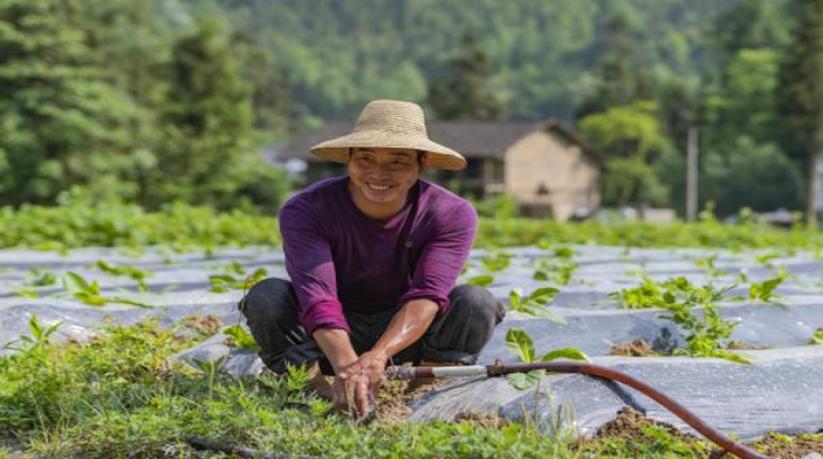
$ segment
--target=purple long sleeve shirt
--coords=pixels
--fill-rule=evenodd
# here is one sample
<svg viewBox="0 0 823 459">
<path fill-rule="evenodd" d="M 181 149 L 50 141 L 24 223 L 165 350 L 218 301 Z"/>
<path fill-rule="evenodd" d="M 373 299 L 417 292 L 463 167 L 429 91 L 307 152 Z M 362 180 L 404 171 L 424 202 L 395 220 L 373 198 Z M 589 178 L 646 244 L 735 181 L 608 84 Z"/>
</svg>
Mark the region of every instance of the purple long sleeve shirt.
<svg viewBox="0 0 823 459">
<path fill-rule="evenodd" d="M 299 303 L 299 321 L 310 337 L 315 329 L 323 327 L 350 330 L 343 311 L 373 312 L 397 309 L 412 299 L 430 299 L 438 305 L 438 315 L 442 315 L 449 306 L 448 296 L 468 256 L 477 228 L 477 213 L 468 201 L 437 185 L 421 179 L 410 189 L 407 201 L 402 210 L 388 221 L 382 222 L 369 218 L 356 207 L 348 188 L 348 175 L 319 181 L 290 198 L 279 211 L 279 221 L 288 272 Z"/>
</svg>

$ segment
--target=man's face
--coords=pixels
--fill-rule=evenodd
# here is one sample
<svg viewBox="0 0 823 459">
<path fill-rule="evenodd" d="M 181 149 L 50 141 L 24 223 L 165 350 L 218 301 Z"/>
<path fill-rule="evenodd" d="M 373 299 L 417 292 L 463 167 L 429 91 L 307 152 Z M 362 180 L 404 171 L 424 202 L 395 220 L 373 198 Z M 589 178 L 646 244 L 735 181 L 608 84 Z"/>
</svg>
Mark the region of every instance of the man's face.
<svg viewBox="0 0 823 459">
<path fill-rule="evenodd" d="M 411 149 L 383 148 L 355 148 L 352 153 L 350 161 L 347 167 L 351 182 L 357 192 L 370 204 L 382 206 L 396 205 L 402 206 L 409 190 L 415 183 L 421 171 L 421 167 L 418 163 L 417 152 Z"/>
</svg>

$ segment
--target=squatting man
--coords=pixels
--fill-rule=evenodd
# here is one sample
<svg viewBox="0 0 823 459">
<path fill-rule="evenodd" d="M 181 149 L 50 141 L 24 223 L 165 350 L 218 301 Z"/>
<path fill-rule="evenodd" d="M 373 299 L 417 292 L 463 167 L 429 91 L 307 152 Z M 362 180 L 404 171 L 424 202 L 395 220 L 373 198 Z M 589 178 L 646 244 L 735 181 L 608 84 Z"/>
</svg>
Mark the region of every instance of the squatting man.
<svg viewBox="0 0 823 459">
<path fill-rule="evenodd" d="M 363 108 L 351 133 L 320 143 L 310 149 L 316 157 L 345 164 L 347 174 L 316 182 L 290 198 L 278 213 L 289 281 L 273 277 L 257 283 L 239 303 L 267 367 L 278 374 L 286 373 L 286 365 L 311 365 L 313 389 L 333 400 L 339 409 L 351 409 L 358 418 L 368 413 L 377 390 L 384 384 L 386 364 L 411 362 L 416 365 L 473 364 L 504 315 L 503 305 L 484 287 L 454 284 L 468 257 L 477 229 L 477 213 L 468 201 L 420 176 L 427 169 L 461 170 L 467 163 L 460 153 L 428 139 L 423 110 L 415 103 L 376 99 Z M 324 375 L 334 377 L 330 384 Z"/>
</svg>

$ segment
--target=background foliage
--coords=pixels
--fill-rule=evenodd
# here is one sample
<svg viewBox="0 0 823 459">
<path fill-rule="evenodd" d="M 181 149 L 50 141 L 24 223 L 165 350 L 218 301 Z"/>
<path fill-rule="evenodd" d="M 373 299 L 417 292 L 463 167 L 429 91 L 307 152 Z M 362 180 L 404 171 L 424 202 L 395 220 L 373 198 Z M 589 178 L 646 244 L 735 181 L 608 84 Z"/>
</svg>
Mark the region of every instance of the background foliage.
<svg viewBox="0 0 823 459">
<path fill-rule="evenodd" d="M 263 163 L 259 152 L 330 119 L 351 119 L 368 99 L 387 97 L 417 101 L 441 118 L 560 119 L 589 137 L 606 158 L 603 193 L 606 204 L 674 206 L 682 211 L 684 199 L 683 160 L 687 127 L 698 126 L 701 134 L 701 205 L 714 200 L 718 213 L 731 214 L 744 205 L 759 210 L 802 207 L 804 171 L 821 144 L 820 107 L 823 56 L 814 44 L 823 40 L 820 0 L 607 0 L 534 2 L 481 0 L 361 0 L 344 3 L 330 0 L 0 0 L 0 204 L 53 203 L 60 192 L 78 184 L 99 198 L 118 197 L 155 209 L 176 198 L 199 205 L 273 212 L 292 188 L 282 172 Z"/>
</svg>

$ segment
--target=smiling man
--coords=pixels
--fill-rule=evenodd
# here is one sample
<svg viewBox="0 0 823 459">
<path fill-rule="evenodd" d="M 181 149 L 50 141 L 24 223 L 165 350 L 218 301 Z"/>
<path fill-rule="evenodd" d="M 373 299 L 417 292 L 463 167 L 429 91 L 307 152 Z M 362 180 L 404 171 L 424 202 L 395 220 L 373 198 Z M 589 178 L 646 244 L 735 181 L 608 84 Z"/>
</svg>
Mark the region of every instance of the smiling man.
<svg viewBox="0 0 823 459">
<path fill-rule="evenodd" d="M 363 109 L 352 133 L 316 145 L 311 152 L 322 158 L 347 164 L 347 175 L 317 182 L 291 198 L 280 211 L 279 219 L 289 280 L 270 278 L 255 285 L 239 304 L 261 349 L 260 356 L 271 370 L 282 375 L 288 364 L 311 364 L 315 370 L 314 387 L 322 394 L 332 397 L 340 408 L 351 408 L 359 416 L 366 414 L 377 389 L 383 384 L 387 363 L 472 364 L 504 316 L 503 306 L 486 288 L 454 284 L 467 259 L 477 230 L 477 213 L 468 201 L 420 177 L 426 168 L 463 169 L 467 163 L 460 154 L 427 138 L 423 110 L 414 103 L 377 99 Z M 322 374 L 335 376 L 330 386 Z"/>
</svg>

